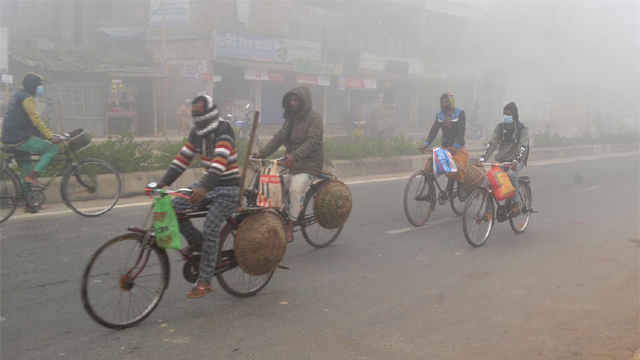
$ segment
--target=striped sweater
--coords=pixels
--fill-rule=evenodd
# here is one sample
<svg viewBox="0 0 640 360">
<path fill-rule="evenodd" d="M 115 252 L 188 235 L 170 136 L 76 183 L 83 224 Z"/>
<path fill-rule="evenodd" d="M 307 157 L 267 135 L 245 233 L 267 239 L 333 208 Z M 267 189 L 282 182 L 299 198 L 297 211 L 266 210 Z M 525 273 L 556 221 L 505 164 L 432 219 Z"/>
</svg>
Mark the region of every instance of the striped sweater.
<svg viewBox="0 0 640 360">
<path fill-rule="evenodd" d="M 208 191 L 217 186 L 240 186 L 240 176 L 238 162 L 238 156 L 234 138 L 234 132 L 229 122 L 222 120 L 217 120 L 205 129 L 201 130 L 192 129 L 189 135 L 186 143 L 175 158 L 162 180 L 166 185 L 171 185 L 179 176 L 183 174 L 198 153 L 205 166 L 205 175 L 202 180 L 202 184 Z"/>
</svg>

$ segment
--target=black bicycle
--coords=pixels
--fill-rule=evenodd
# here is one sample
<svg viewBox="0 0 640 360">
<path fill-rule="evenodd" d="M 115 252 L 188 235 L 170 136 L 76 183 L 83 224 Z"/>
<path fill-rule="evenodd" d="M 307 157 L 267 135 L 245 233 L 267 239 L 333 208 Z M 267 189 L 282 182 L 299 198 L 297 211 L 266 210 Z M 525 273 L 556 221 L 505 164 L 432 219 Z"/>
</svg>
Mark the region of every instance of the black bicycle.
<svg viewBox="0 0 640 360">
<path fill-rule="evenodd" d="M 90 145 L 90 136 L 80 129 L 75 131 L 70 135 L 60 136 L 64 145 L 64 152 L 53 159 L 52 164 L 62 164 L 45 183 L 43 188 L 25 183 L 22 173 L 18 169 L 16 157 L 21 155 L 24 161 L 37 162 L 40 155 L 17 151 L 9 147 L 2 147 L 2 162 L 0 166 L 0 223 L 4 222 L 12 216 L 19 204 L 25 203 L 34 212 L 47 202 L 44 192 L 55 181 L 60 174 L 64 174 L 60 183 L 60 194 L 63 203 L 78 214 L 88 217 L 95 217 L 105 214 L 115 206 L 120 197 L 122 189 L 122 183 L 120 175 L 114 166 L 104 161 L 90 158 L 80 159 L 76 153 L 80 150 Z"/>
<path fill-rule="evenodd" d="M 411 176 L 405 188 L 404 197 L 404 208 L 406 216 L 410 223 L 417 227 L 423 226 L 428 220 L 434 210 L 437 203 L 444 205 L 449 203 L 453 211 L 456 215 L 462 215 L 464 205 L 462 201 L 456 201 L 458 198 L 458 182 L 449 178 L 445 188 L 443 189 L 436 178 L 430 173 L 424 170 L 420 170 Z M 427 152 L 427 149 L 422 152 Z"/>
<path fill-rule="evenodd" d="M 328 181 L 336 176 L 329 174 L 322 174 L 318 176 L 318 180 L 312 184 L 306 192 L 303 204 L 303 208 L 299 216 L 294 232 L 301 232 L 306 242 L 310 245 L 316 248 L 323 248 L 328 246 L 337 239 L 343 229 L 344 225 L 334 229 L 328 229 L 321 226 L 316 220 L 314 212 L 314 202 L 320 189 Z M 250 161 L 258 166 L 253 167 L 253 176 L 249 182 L 253 187 L 244 190 L 245 204 L 248 208 L 256 207 L 259 185 L 259 176 L 262 167 L 267 165 L 274 160 L 268 160 L 258 159 L 251 156 Z M 288 217 L 283 208 L 278 210 L 278 213 L 286 224 Z M 276 160 L 277 164 L 282 165 L 286 159 L 285 157 Z M 287 170 L 281 167 L 283 172 Z"/>
<path fill-rule="evenodd" d="M 496 220 L 499 222 L 509 221 L 512 229 L 516 234 L 523 233 L 529 225 L 532 213 L 535 213 L 532 208 L 532 194 L 530 184 L 530 178 L 526 176 L 518 177 L 519 186 L 519 190 L 518 194 L 521 202 L 521 212 L 517 215 L 513 213 L 511 198 L 506 200 L 503 205 L 496 199 L 490 186 L 486 186 L 475 191 L 470 194 L 464 206 L 463 223 L 463 229 L 466 240 L 471 246 L 476 247 L 482 246 L 488 239 Z M 478 166 L 486 166 L 507 168 L 511 166 L 511 163 L 494 164 L 490 163 L 477 163 Z M 497 203 L 497 212 L 495 207 Z"/>
</svg>

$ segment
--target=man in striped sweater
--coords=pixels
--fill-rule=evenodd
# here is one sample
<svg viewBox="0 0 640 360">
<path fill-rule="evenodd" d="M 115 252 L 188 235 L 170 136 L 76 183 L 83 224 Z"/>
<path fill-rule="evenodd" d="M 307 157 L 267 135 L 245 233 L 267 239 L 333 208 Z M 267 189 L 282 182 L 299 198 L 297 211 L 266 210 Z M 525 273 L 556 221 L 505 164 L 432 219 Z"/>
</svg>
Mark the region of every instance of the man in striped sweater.
<svg viewBox="0 0 640 360">
<path fill-rule="evenodd" d="M 240 178 L 237 151 L 234 138 L 234 132 L 230 123 L 219 118 L 217 108 L 210 96 L 199 96 L 192 102 L 192 113 L 195 127 L 191 130 L 186 143 L 174 160 L 162 180 L 158 184 L 159 188 L 171 185 L 188 167 L 197 154 L 205 165 L 204 176 L 200 182 L 196 182 L 191 186 L 192 192 L 189 201 L 179 196 L 172 201 L 175 211 L 195 210 L 209 206 L 202 233 L 196 229 L 190 220 L 179 220 L 181 232 L 190 246 L 183 253 L 202 251 L 199 280 L 186 295 L 191 298 L 200 298 L 212 291 L 211 283 L 214 273 L 221 227 L 226 220 L 237 208 L 239 202 Z"/>
</svg>

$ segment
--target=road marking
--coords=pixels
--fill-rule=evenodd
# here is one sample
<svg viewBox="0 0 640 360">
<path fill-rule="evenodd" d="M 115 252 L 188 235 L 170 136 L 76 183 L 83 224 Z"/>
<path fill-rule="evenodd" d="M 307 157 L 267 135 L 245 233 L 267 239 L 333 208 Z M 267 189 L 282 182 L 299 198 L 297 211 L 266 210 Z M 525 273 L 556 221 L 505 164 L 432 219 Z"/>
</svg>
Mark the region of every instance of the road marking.
<svg viewBox="0 0 640 360">
<path fill-rule="evenodd" d="M 597 185 L 599 186 L 594 186 L 586 188 L 585 188 L 574 190 L 576 193 L 588 191 L 594 190 L 598 189 L 603 188 L 606 186 L 604 185 Z"/>
<path fill-rule="evenodd" d="M 640 154 L 637 152 L 629 152 L 627 153 L 621 153 L 607 154 L 595 156 L 570 158 L 533 162 L 528 166 L 537 166 L 566 163 L 571 162 L 595 160 L 608 158 L 632 156 Z M 12 216 L 12 219 L 31 218 L 31 219 L 44 216 L 52 216 L 73 213 L 73 210 L 62 210 L 60 211 L 47 212 L 41 213 Z M 408 179 L 411 174 L 399 177 L 397 176 L 386 178 L 359 181 L 345 182 L 348 185 L 355 185 L 380 182 L 394 181 Z M 130 204 L 116 205 L 113 209 L 118 209 L 131 207 L 150 206 L 151 202 L 142 202 L 140 203 L 134 203 Z M 406 228 L 404 232 L 409 231 L 408 229 L 415 229 L 413 228 Z"/>
<path fill-rule="evenodd" d="M 422 229 L 428 228 L 433 226 L 445 224 L 454 221 L 458 219 L 457 217 L 450 217 L 431 222 L 424 226 L 420 227 L 408 227 L 394 230 L 386 231 L 386 233 L 390 234 L 395 235 L 412 231 Z"/>
</svg>

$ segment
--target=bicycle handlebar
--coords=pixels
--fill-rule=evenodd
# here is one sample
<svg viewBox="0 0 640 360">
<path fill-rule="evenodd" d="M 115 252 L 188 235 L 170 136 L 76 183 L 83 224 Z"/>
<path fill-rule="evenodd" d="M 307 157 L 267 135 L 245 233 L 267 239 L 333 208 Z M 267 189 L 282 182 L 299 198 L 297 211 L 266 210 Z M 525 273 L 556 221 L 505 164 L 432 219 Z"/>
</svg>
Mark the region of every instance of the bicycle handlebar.
<svg viewBox="0 0 640 360">
<path fill-rule="evenodd" d="M 475 165 L 489 166 L 492 167 L 510 167 L 512 166 L 512 162 L 496 163 L 480 162 L 476 162 Z"/>
<path fill-rule="evenodd" d="M 147 195 L 151 196 L 152 192 L 154 194 L 164 194 L 180 196 L 185 198 L 188 199 L 189 197 L 181 193 L 189 193 L 193 192 L 193 190 L 188 188 L 182 188 L 177 190 L 161 189 L 156 188 L 158 184 L 154 182 L 151 183 L 150 183 L 146 186 L 145 191 L 146 195 Z"/>
<path fill-rule="evenodd" d="M 273 160 L 258 158 L 254 157 L 254 155 L 250 155 L 249 160 L 252 162 L 260 162 L 258 163 L 267 162 L 271 162 L 275 160 Z M 278 159 L 275 159 L 276 163 L 279 165 L 284 165 L 284 164 L 287 159 L 286 157 L 282 157 Z"/>
</svg>

